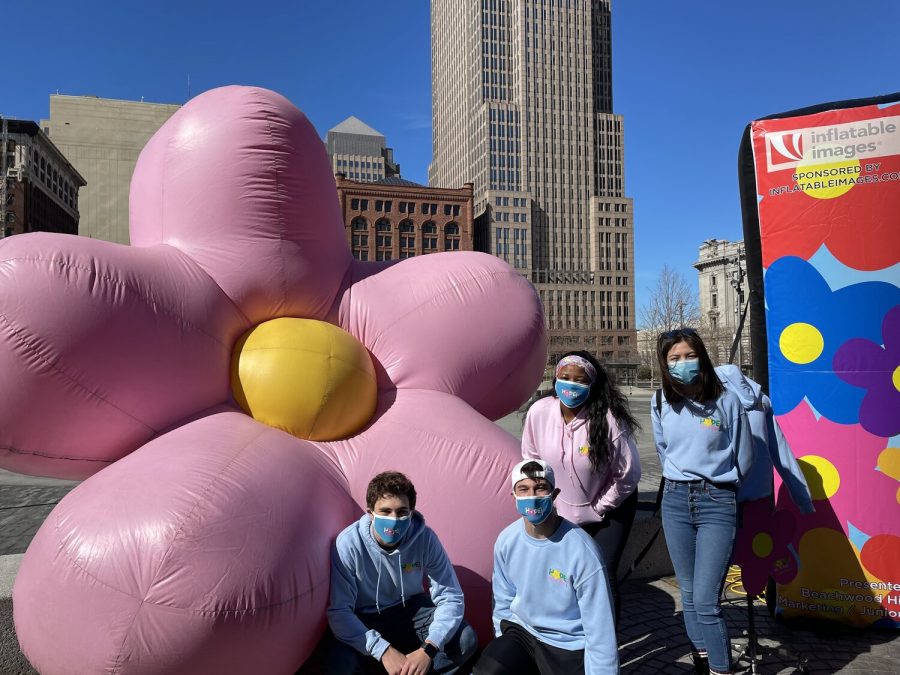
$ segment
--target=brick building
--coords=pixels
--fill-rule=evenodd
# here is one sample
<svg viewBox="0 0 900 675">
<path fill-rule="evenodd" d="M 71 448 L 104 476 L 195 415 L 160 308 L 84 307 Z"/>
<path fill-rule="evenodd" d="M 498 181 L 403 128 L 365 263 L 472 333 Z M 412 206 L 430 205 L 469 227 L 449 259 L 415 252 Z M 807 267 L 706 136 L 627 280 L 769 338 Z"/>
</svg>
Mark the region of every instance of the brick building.
<svg viewBox="0 0 900 675">
<path fill-rule="evenodd" d="M 34 121 L 2 119 L 0 123 L 0 237 L 36 231 L 56 232 L 77 235 L 79 222 L 78 191 L 87 184 L 84 179 Z"/>
<path fill-rule="evenodd" d="M 354 258 L 366 261 L 397 260 L 439 251 L 473 250 L 473 186 L 469 183 L 458 189 L 431 188 L 397 177 L 384 178 L 376 182 L 361 182 L 348 179 L 339 172 L 336 176 L 336 185 L 344 220 L 344 225 Z"/>
</svg>

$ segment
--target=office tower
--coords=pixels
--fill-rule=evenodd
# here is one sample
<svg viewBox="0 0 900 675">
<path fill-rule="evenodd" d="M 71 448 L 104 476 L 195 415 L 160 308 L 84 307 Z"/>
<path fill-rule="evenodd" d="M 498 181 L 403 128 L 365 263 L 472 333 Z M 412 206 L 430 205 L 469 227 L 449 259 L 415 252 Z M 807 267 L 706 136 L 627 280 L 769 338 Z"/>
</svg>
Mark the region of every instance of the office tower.
<svg viewBox="0 0 900 675">
<path fill-rule="evenodd" d="M 79 234 L 119 243 L 129 243 L 128 216 L 128 198 L 131 179 L 139 154 L 149 139 L 181 106 L 100 98 L 93 96 L 50 95 L 50 119 L 41 121 L 41 126 L 55 144 L 85 178 L 87 185 L 80 195 L 80 211 Z"/>
<path fill-rule="evenodd" d="M 79 219 L 79 190 L 86 182 L 66 158 L 33 121 L 0 119 L 0 238 L 23 233 L 41 231 L 77 234 Z"/>
<path fill-rule="evenodd" d="M 399 164 L 394 163 L 392 149 L 387 147 L 385 136 L 355 117 L 351 116 L 327 132 L 326 145 L 334 174 L 341 173 L 351 180 L 371 182 L 388 177 L 398 176 L 400 172 Z"/>
<path fill-rule="evenodd" d="M 724 240 L 708 239 L 700 246 L 698 260 L 694 265 L 698 272 L 700 320 L 700 329 L 714 364 L 728 363 L 732 346 L 736 348 L 734 363 L 740 365 L 744 371 L 750 373 L 752 366 L 752 356 L 750 334 L 750 315 L 745 306 L 748 290 L 746 279 L 746 256 L 743 241 L 731 242 Z M 742 339 L 734 346 L 734 337 L 740 326 Z"/>
<path fill-rule="evenodd" d="M 627 380 L 636 372 L 632 202 L 624 192 L 622 118 L 612 112 L 610 0 L 431 0 L 432 60 L 433 160 L 428 172 L 431 185 L 445 187 L 473 182 L 476 220 L 476 247 L 506 259 L 535 284 L 544 305 L 548 328 L 551 360 L 571 349 L 589 349 Z"/>
</svg>

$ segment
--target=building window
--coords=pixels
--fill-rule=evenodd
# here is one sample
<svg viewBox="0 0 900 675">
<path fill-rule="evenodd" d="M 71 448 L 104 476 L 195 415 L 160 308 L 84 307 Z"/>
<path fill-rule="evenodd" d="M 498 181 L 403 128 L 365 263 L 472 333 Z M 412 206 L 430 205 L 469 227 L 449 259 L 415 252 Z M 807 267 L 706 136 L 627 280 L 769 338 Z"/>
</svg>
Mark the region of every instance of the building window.
<svg viewBox="0 0 900 675">
<path fill-rule="evenodd" d="M 368 224 L 365 218 L 358 216 L 352 220 L 351 225 L 352 234 L 351 241 L 352 254 L 355 259 L 363 261 L 368 260 Z"/>
<path fill-rule="evenodd" d="M 386 219 L 381 219 L 375 223 L 376 235 L 376 261 L 392 260 L 392 242 L 391 223 Z"/>
<path fill-rule="evenodd" d="M 410 258 L 415 256 L 415 229 L 412 221 L 406 219 L 399 224 L 400 240 L 400 259 Z"/>
<path fill-rule="evenodd" d="M 383 201 L 381 200 L 376 200 L 375 203 L 375 211 L 382 212 L 383 210 Z"/>
<path fill-rule="evenodd" d="M 445 251 L 453 251 L 460 250 L 460 231 L 457 223 L 448 223 L 445 227 Z"/>
<path fill-rule="evenodd" d="M 423 243 L 423 252 L 426 253 L 433 252 L 438 250 L 438 244 L 437 227 L 435 223 L 430 220 L 422 225 Z"/>
<path fill-rule="evenodd" d="M 351 210 L 358 210 L 359 208 L 359 199 L 351 199 Z"/>
<path fill-rule="evenodd" d="M 384 212 L 389 214 L 392 210 L 392 201 L 389 200 L 384 202 Z"/>
<path fill-rule="evenodd" d="M 452 211 L 452 205 L 450 204 L 444 204 L 444 209 L 443 207 L 444 215 L 446 216 L 450 216 Z"/>
<path fill-rule="evenodd" d="M 717 308 L 717 293 L 712 293 L 711 296 L 711 305 L 713 308 Z"/>
</svg>

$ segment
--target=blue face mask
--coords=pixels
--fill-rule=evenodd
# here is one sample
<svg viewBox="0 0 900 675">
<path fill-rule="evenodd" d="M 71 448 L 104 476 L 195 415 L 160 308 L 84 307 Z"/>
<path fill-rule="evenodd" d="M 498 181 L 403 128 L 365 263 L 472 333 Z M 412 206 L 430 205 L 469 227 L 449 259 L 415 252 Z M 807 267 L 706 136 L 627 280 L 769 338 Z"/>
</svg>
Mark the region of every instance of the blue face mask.
<svg viewBox="0 0 900 675">
<path fill-rule="evenodd" d="M 401 518 L 395 518 L 377 515 L 373 515 L 373 529 L 380 539 L 388 546 L 392 546 L 398 543 L 407 531 L 411 523 L 411 518 L 409 515 Z"/>
<path fill-rule="evenodd" d="M 518 513 L 532 523 L 536 525 L 541 523 L 549 517 L 552 509 L 552 497 L 548 495 L 547 496 L 531 497 L 515 497 L 516 501 L 516 506 Z"/>
<path fill-rule="evenodd" d="M 699 359 L 691 359 L 689 360 L 684 360 L 669 364 L 669 371 L 672 377 L 679 382 L 686 384 L 691 384 L 698 378 L 700 370 Z"/>
<path fill-rule="evenodd" d="M 562 404 L 569 408 L 577 408 L 585 403 L 590 393 L 591 385 L 556 379 L 555 390 L 558 397 Z"/>
</svg>

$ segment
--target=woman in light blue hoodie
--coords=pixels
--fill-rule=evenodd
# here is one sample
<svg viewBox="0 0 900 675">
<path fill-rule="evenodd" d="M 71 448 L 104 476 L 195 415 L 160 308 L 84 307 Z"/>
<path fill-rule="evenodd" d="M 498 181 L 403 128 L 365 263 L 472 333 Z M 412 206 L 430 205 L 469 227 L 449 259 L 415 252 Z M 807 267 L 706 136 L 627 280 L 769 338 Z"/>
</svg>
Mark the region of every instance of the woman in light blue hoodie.
<svg viewBox="0 0 900 675">
<path fill-rule="evenodd" d="M 728 631 L 719 606 L 719 597 L 734 543 L 737 523 L 737 493 L 743 477 L 748 473 L 752 459 L 752 441 L 745 411 L 736 396 L 724 389 L 717 376 L 702 340 L 694 329 L 685 328 L 660 334 L 657 341 L 657 355 L 662 375 L 662 400 L 651 403 L 651 416 L 655 441 L 665 480 L 662 508 L 664 534 L 681 591 L 684 619 L 696 672 L 723 675 L 732 673 Z"/>
</svg>

